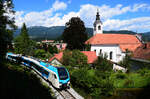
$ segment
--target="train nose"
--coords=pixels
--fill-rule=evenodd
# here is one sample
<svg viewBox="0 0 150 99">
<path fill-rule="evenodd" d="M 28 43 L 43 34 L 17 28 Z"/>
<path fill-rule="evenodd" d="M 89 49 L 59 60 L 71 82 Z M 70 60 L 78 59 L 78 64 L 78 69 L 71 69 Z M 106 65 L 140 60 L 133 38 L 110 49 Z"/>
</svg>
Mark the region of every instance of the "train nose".
<svg viewBox="0 0 150 99">
<path fill-rule="evenodd" d="M 66 89 L 67 87 L 67 83 L 60 85 L 60 89 Z"/>
</svg>

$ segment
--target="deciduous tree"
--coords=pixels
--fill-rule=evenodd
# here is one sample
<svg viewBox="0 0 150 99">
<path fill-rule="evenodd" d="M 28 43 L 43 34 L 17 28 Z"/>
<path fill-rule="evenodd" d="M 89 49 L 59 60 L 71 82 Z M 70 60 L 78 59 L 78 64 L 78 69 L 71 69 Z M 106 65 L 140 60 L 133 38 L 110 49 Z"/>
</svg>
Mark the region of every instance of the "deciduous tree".
<svg viewBox="0 0 150 99">
<path fill-rule="evenodd" d="M 84 22 L 78 17 L 73 17 L 69 20 L 70 21 L 66 23 L 66 27 L 62 35 L 64 42 L 68 43 L 67 44 L 67 48 L 71 50 L 76 49 L 83 50 L 85 48 L 85 44 L 84 43 L 87 39 L 88 37 L 86 31 L 85 33 L 86 29 L 84 25 Z"/>
</svg>

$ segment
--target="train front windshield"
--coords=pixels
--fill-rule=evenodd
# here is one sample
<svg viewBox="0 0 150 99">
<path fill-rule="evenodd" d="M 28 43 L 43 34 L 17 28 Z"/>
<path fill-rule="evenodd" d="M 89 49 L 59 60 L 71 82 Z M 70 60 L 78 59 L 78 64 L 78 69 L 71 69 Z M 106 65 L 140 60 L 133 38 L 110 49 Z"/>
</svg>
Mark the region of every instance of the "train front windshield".
<svg viewBox="0 0 150 99">
<path fill-rule="evenodd" d="M 65 68 L 58 68 L 58 73 L 60 80 L 64 80 L 68 78 L 68 76 L 67 72 Z"/>
</svg>

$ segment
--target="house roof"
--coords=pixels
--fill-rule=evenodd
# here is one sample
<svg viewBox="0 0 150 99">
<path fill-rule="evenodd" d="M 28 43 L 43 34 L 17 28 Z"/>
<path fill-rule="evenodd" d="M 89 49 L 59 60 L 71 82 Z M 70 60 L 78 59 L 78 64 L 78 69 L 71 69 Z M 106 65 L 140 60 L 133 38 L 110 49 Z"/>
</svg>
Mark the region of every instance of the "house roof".
<svg viewBox="0 0 150 99">
<path fill-rule="evenodd" d="M 95 51 L 80 51 L 83 53 L 87 56 L 88 62 L 89 64 L 94 63 L 94 62 L 97 58 L 96 53 Z"/>
<path fill-rule="evenodd" d="M 86 41 L 85 44 L 98 45 L 119 45 L 122 51 L 125 51 L 127 49 L 131 51 L 134 51 L 137 47 L 141 45 L 141 43 L 138 38 L 134 35 L 124 34 L 97 34 L 95 35 Z"/>
<path fill-rule="evenodd" d="M 134 51 L 133 56 L 134 58 L 143 59 L 149 60 L 150 58 L 150 42 L 147 43 L 140 46 Z"/>
<path fill-rule="evenodd" d="M 86 55 L 88 60 L 87 60 L 89 64 L 94 63 L 94 62 L 97 58 L 96 53 L 95 51 L 80 51 L 85 55 Z M 50 58 L 48 62 L 50 62 L 55 59 L 59 60 L 60 61 L 63 56 L 63 52 L 61 52 L 59 53 L 54 55 L 54 57 Z"/>
<path fill-rule="evenodd" d="M 63 52 L 59 52 L 61 53 L 56 54 L 51 58 L 50 58 L 48 62 L 50 62 L 54 59 L 56 58 L 56 59 L 60 61 L 63 55 Z"/>
</svg>

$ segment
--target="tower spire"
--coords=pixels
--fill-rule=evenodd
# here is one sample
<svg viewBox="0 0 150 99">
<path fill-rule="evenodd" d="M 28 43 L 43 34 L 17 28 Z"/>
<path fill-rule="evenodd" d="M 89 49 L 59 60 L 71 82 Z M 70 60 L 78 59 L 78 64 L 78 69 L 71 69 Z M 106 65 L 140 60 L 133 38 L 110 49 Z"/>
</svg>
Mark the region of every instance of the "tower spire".
<svg viewBox="0 0 150 99">
<path fill-rule="evenodd" d="M 94 33 L 93 31 L 94 35 L 98 33 L 102 34 L 103 33 L 102 26 L 102 22 L 101 22 L 98 8 L 97 9 L 96 20 L 95 21 L 93 25 L 94 25 Z"/>
<path fill-rule="evenodd" d="M 98 7 L 97 10 L 96 20 L 100 20 L 100 17 Z"/>
</svg>

